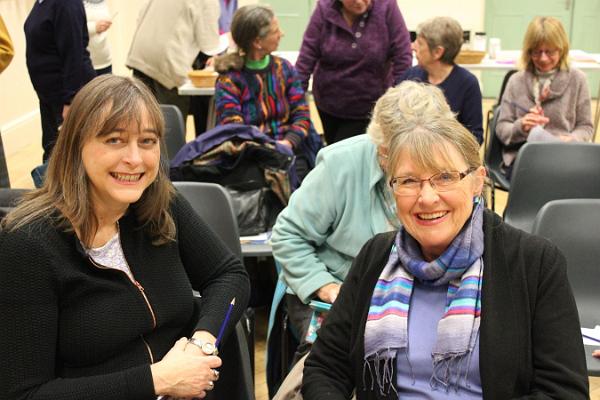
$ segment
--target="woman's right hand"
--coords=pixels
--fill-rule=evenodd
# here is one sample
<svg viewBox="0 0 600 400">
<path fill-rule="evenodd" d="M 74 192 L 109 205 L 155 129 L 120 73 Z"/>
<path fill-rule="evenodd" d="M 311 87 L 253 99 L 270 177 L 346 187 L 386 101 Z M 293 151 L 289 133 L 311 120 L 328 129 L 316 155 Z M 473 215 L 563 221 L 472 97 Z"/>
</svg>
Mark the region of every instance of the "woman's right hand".
<svg viewBox="0 0 600 400">
<path fill-rule="evenodd" d="M 538 125 L 544 126 L 549 122 L 549 118 L 545 117 L 545 116 L 534 113 L 526 113 L 522 118 L 522 123 L 521 121 L 523 131 L 527 133 L 534 127 Z"/>
<path fill-rule="evenodd" d="M 189 352 L 185 352 L 185 348 L 187 343 L 187 338 L 180 338 L 161 361 L 151 365 L 151 369 L 154 385 L 156 395 L 166 395 L 177 398 L 205 398 L 206 392 L 213 389 L 214 383 L 218 378 L 218 374 L 215 374 L 214 369 L 220 367 L 222 363 L 221 359 L 216 356 L 205 356 L 193 355 Z"/>
<path fill-rule="evenodd" d="M 317 290 L 316 294 L 322 301 L 333 304 L 338 296 L 341 286 L 340 284 L 334 283 L 330 283 L 323 286 Z"/>
</svg>

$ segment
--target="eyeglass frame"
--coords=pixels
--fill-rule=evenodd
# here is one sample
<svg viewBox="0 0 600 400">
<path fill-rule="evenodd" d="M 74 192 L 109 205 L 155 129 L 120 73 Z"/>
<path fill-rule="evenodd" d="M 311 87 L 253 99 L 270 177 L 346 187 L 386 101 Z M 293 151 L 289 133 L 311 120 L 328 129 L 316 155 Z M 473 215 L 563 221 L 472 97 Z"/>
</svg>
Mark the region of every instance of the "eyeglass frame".
<svg viewBox="0 0 600 400">
<path fill-rule="evenodd" d="M 475 167 L 469 167 L 466 171 L 462 172 L 458 171 L 443 171 L 430 176 L 429 178 L 420 179 L 409 175 L 405 176 L 392 177 L 389 182 L 389 185 L 395 195 L 407 197 L 412 196 L 418 195 L 422 191 L 422 187 L 423 182 L 427 181 L 433 190 L 437 192 L 446 192 L 452 190 L 452 186 L 462 181 L 466 177 L 478 169 Z M 401 178 L 413 178 L 419 183 L 418 190 L 411 194 L 398 194 L 394 188 L 394 182 Z M 433 178 L 442 174 L 446 174 L 447 173 L 458 173 L 459 179 L 455 182 L 450 183 L 448 186 L 441 186 L 434 184 L 432 181 Z M 442 190 L 438 190 L 442 187 Z"/>
<path fill-rule="evenodd" d="M 560 54 L 560 49 L 555 49 L 551 50 L 531 50 L 529 53 L 531 57 L 537 59 L 541 58 L 541 57 L 544 53 L 548 58 L 555 57 Z"/>
</svg>

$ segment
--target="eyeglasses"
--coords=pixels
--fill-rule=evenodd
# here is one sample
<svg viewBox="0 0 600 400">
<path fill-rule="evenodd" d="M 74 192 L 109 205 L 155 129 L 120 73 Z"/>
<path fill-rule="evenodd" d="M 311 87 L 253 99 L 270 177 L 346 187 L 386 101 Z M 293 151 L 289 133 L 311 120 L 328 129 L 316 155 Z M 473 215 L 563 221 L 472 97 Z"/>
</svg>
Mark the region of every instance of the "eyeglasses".
<svg viewBox="0 0 600 400">
<path fill-rule="evenodd" d="M 428 181 L 432 188 L 437 192 L 443 192 L 452 190 L 457 183 L 476 170 L 476 168 L 470 168 L 464 172 L 450 171 L 441 172 L 425 179 L 421 179 L 411 176 L 394 177 L 390 180 L 389 184 L 396 195 L 401 196 L 414 196 L 419 194 L 422 186 L 422 182 Z"/>
<path fill-rule="evenodd" d="M 540 58 L 544 53 L 548 57 L 554 57 L 559 54 L 559 50 L 558 49 L 555 49 L 551 50 L 534 50 L 530 52 L 530 55 L 534 58 Z"/>
</svg>

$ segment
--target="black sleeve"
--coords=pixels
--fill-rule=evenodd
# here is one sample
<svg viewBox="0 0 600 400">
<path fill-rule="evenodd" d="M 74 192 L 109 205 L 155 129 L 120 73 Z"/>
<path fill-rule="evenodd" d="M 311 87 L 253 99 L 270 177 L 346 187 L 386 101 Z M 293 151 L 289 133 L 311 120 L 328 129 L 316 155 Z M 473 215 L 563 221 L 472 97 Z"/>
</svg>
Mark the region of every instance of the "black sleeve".
<svg viewBox="0 0 600 400">
<path fill-rule="evenodd" d="M 370 260 L 379 256 L 376 249 L 380 246 L 374 246 L 375 239 L 371 239 L 363 247 L 355 259 L 349 272 L 343 283 L 339 294 L 331 310 L 321 328 L 318 332 L 318 336 L 305 363 L 302 390 L 303 398 L 307 400 L 328 399 L 349 399 L 356 385 L 355 378 L 355 361 L 352 356 L 354 344 L 352 339 L 357 337 L 357 331 L 362 331 L 361 327 L 355 325 L 355 321 L 360 320 L 355 314 L 362 311 L 362 305 L 358 303 L 360 287 L 365 284 L 364 275 L 368 267 Z M 355 345 L 362 348 L 362 343 Z"/>
<path fill-rule="evenodd" d="M 246 308 L 249 300 L 250 288 L 248 276 L 242 263 L 233 254 L 214 232 L 193 210 L 189 203 L 178 194 L 174 204 L 174 214 L 177 219 L 177 232 L 180 255 L 193 288 L 201 293 L 202 298 L 200 316 L 196 330 L 206 330 L 216 336 L 227 312 L 231 300 L 235 298 L 235 306 L 227 327 L 227 333 L 232 330 Z"/>
<path fill-rule="evenodd" d="M 58 281 L 56 268 L 60 268 L 60 260 L 55 260 L 46 247 L 52 239 L 44 235 L 28 234 L 24 231 L 0 232 L 0 281 L 2 286 L 0 290 L 0 314 L 3 322 L 0 334 L 0 398 L 8 400 L 94 400 L 117 399 L 145 400 L 155 395 L 150 368 L 148 364 L 108 374 L 69 379 L 59 378 L 56 369 L 56 349 L 59 333 L 58 325 L 60 309 L 60 285 Z"/>
<path fill-rule="evenodd" d="M 533 386 L 530 394 L 520 399 L 588 399 L 588 381 L 585 357 L 577 308 L 568 280 L 566 272 L 566 260 L 560 251 L 554 246 L 547 244 L 542 257 L 538 286 L 532 325 L 532 334 L 534 373 Z"/>
</svg>

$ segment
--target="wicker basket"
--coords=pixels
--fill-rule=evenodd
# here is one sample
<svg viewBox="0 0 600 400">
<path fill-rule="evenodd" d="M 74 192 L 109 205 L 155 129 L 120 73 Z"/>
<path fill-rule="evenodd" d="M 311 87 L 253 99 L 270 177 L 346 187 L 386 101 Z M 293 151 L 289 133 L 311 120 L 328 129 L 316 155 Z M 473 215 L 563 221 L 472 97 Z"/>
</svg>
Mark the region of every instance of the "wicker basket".
<svg viewBox="0 0 600 400">
<path fill-rule="evenodd" d="M 219 74 L 212 70 L 205 69 L 203 70 L 194 70 L 189 72 L 188 76 L 195 87 L 203 88 L 207 88 L 214 87 L 216 80 Z"/>
<path fill-rule="evenodd" d="M 456 64 L 479 64 L 485 56 L 486 52 L 482 51 L 466 50 L 461 50 L 455 60 Z"/>
</svg>

